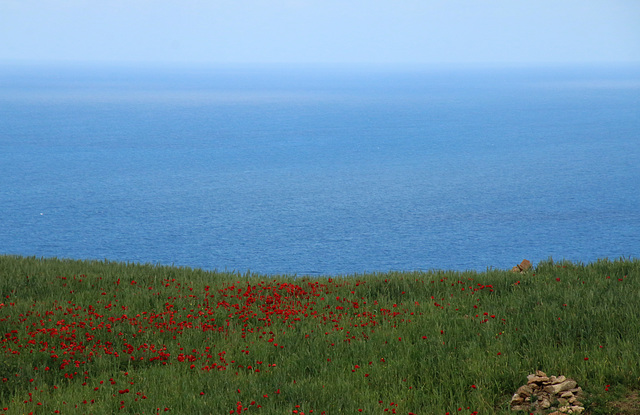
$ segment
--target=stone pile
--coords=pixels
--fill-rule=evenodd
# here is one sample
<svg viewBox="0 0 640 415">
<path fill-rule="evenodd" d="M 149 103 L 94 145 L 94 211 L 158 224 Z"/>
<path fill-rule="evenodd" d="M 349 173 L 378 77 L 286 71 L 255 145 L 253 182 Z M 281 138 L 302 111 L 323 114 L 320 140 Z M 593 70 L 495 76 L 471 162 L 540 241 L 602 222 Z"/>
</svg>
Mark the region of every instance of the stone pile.
<svg viewBox="0 0 640 415">
<path fill-rule="evenodd" d="M 515 411 L 539 412 L 546 411 L 554 411 L 549 415 L 576 414 L 582 413 L 585 409 L 580 401 L 583 397 L 583 392 L 581 388 L 577 386 L 577 382 L 564 376 L 548 376 L 543 372 L 538 370 L 536 373 L 527 376 L 528 381 L 526 385 L 521 386 L 513 396 L 510 403 L 511 409 Z"/>
<path fill-rule="evenodd" d="M 530 261 L 526 259 L 525 259 L 518 265 L 513 267 L 511 271 L 513 272 L 517 272 L 524 273 L 532 267 L 532 265 Z"/>
</svg>

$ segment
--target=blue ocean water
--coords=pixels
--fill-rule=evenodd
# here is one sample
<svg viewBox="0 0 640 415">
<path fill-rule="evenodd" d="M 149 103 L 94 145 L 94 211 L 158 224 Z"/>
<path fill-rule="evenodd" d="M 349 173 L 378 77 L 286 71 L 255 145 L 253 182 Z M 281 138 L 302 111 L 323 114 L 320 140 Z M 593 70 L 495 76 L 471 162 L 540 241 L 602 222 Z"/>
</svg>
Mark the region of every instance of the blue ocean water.
<svg viewBox="0 0 640 415">
<path fill-rule="evenodd" d="M 275 67 L 157 68 L 30 66 L 0 66 L 0 253 L 83 259 L 103 259 L 275 274 L 321 275 L 397 270 L 509 268 L 526 258 L 534 262 L 552 258 L 586 262 L 606 257 L 640 257 L 640 67 L 434 68 L 343 68 Z"/>
</svg>

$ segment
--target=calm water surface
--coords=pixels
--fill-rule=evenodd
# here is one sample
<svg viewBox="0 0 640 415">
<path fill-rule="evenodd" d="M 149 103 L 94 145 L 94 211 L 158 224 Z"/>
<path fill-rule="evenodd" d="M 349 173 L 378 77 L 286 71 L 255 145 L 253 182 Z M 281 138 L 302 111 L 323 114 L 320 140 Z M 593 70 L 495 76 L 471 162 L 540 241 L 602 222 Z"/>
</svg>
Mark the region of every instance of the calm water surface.
<svg viewBox="0 0 640 415">
<path fill-rule="evenodd" d="M 343 274 L 388 270 L 509 268 L 525 258 L 535 262 L 549 258 L 586 262 L 605 257 L 640 256 L 640 67 L 613 68 L 459 69 L 168 68 L 20 67 L 0 66 L 0 253 L 145 262 L 264 273 Z"/>
</svg>

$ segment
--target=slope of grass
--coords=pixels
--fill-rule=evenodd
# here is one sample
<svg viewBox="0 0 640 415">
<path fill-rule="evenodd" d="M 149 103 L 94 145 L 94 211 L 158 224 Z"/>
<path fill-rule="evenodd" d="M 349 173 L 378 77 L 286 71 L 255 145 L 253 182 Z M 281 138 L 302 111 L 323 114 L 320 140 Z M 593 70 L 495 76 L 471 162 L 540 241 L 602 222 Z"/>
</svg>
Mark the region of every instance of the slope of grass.
<svg viewBox="0 0 640 415">
<path fill-rule="evenodd" d="M 181 268 L 96 261 L 79 261 L 0 256 L 0 413 L 186 413 L 338 414 L 342 413 L 489 414 L 510 413 L 508 405 L 512 393 L 536 370 L 574 378 L 587 393 L 588 413 L 611 413 L 608 404 L 640 388 L 640 260 L 602 260 L 588 264 L 543 262 L 524 275 L 498 270 L 483 272 L 397 272 L 314 278 L 211 272 Z"/>
</svg>

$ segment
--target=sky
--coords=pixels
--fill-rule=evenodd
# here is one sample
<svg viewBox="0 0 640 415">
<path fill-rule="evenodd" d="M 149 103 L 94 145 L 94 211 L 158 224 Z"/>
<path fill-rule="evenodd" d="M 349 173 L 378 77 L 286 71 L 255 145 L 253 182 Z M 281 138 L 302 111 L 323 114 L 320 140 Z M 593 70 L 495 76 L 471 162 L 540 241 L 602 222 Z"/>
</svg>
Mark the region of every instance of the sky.
<svg viewBox="0 0 640 415">
<path fill-rule="evenodd" d="M 640 0 L 0 0 L 0 62 L 84 62 L 197 64 L 289 63 L 310 64 L 492 64 L 611 63 L 640 62 Z"/>
</svg>

